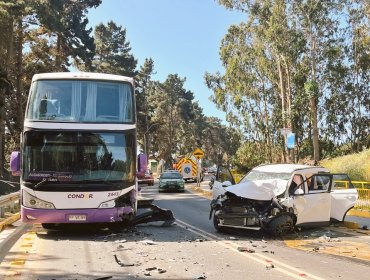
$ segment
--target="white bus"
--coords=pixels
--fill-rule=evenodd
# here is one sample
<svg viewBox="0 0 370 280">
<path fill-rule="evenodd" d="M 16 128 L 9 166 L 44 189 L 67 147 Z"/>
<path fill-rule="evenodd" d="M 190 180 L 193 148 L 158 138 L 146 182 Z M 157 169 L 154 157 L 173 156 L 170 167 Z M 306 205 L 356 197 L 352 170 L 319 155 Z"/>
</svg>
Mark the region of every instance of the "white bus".
<svg viewBox="0 0 370 280">
<path fill-rule="evenodd" d="M 11 162 L 11 171 L 21 170 L 21 220 L 26 223 L 41 223 L 45 226 L 61 223 L 97 223 L 130 221 L 137 213 L 136 148 L 136 117 L 133 79 L 128 77 L 94 73 L 46 73 L 33 76 L 26 112 L 21 143 L 21 152 L 13 152 Z"/>
</svg>

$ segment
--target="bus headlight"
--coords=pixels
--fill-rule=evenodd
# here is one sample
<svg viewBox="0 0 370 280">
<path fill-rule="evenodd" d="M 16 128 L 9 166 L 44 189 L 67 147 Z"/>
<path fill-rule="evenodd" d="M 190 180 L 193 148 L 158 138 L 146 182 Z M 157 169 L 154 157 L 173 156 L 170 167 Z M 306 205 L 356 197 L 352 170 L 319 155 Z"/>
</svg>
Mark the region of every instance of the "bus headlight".
<svg viewBox="0 0 370 280">
<path fill-rule="evenodd" d="M 110 200 L 108 201 L 102 202 L 99 206 L 99 208 L 114 208 L 116 204 L 115 200 Z"/>
<path fill-rule="evenodd" d="M 25 206 L 29 208 L 46 209 L 55 209 L 55 206 L 51 203 L 40 199 L 30 194 L 26 191 L 23 190 L 22 203 Z"/>
</svg>

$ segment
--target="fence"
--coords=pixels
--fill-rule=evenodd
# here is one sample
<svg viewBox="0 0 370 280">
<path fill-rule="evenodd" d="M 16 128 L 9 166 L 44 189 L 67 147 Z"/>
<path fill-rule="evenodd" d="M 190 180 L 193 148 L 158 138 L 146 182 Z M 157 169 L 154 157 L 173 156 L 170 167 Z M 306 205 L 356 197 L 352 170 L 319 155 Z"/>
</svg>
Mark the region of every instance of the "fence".
<svg viewBox="0 0 370 280">
<path fill-rule="evenodd" d="M 0 231 L 7 225 L 11 224 L 17 220 L 18 220 L 20 216 L 19 211 L 19 203 L 20 195 L 19 191 L 14 193 L 8 194 L 9 195 L 0 196 Z"/>
<path fill-rule="evenodd" d="M 352 185 L 357 189 L 358 193 L 359 196 L 355 206 L 356 209 L 370 210 L 370 182 L 358 181 L 352 181 Z M 337 180 L 339 181 L 335 181 L 335 187 L 338 188 L 348 188 L 349 186 L 349 181 L 341 181 Z"/>
</svg>

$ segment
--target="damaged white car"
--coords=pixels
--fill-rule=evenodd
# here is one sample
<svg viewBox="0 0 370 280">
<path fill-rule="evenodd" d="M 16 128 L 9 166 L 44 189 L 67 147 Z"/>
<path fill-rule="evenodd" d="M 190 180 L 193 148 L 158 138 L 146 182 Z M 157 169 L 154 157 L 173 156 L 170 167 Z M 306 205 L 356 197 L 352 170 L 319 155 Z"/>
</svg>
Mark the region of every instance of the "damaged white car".
<svg viewBox="0 0 370 280">
<path fill-rule="evenodd" d="M 336 222 L 342 222 L 350 209 L 355 205 L 358 195 L 349 178 L 346 174 L 331 174 L 326 168 L 313 166 L 290 164 L 273 164 L 259 166 L 251 170 L 238 184 L 234 184 L 234 179 L 230 171 L 224 167 L 219 167 L 215 178 L 211 181 L 210 186 L 213 191 L 213 198 L 211 205 L 210 220 L 213 216 L 213 222 L 216 229 L 220 231 L 226 227 L 261 229 L 265 230 L 274 235 L 279 235 L 290 232 L 296 227 L 307 227 L 328 225 L 331 221 Z M 345 180 L 349 188 L 341 188 Z"/>
</svg>

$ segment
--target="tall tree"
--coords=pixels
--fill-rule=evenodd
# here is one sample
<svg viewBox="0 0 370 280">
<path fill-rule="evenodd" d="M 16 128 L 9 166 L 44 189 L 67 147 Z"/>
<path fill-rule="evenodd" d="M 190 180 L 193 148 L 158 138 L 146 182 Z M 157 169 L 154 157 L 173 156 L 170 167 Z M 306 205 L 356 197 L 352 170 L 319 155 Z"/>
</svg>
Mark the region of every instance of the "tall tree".
<svg viewBox="0 0 370 280">
<path fill-rule="evenodd" d="M 130 42 L 126 40 L 126 29 L 110 20 L 106 25 L 100 24 L 95 27 L 94 37 L 95 39 L 96 49 L 92 67 L 98 72 L 134 76 L 137 62 L 133 55 L 129 52 L 131 52 Z"/>
<path fill-rule="evenodd" d="M 70 65 L 69 58 L 74 58 L 77 65 L 83 64 L 84 69 L 90 69 L 95 47 L 94 40 L 90 34 L 92 30 L 91 28 L 87 29 L 88 20 L 87 15 L 88 9 L 96 7 L 101 4 L 101 0 L 43 0 L 39 1 L 33 1 L 35 11 L 38 19 L 43 29 L 39 29 L 39 33 L 43 33 L 56 40 L 55 47 L 55 70 L 62 71 L 66 71 Z"/>
<path fill-rule="evenodd" d="M 148 102 L 148 98 L 150 91 L 153 86 L 153 82 L 150 77 L 154 74 L 154 61 L 150 58 L 146 58 L 143 64 L 140 68 L 135 78 L 136 84 L 135 90 L 136 94 L 136 106 L 137 118 L 138 140 L 141 142 L 145 152 L 151 151 L 149 145 L 150 141 L 150 130 L 155 124 L 151 122 L 151 116 L 153 109 Z"/>
</svg>

